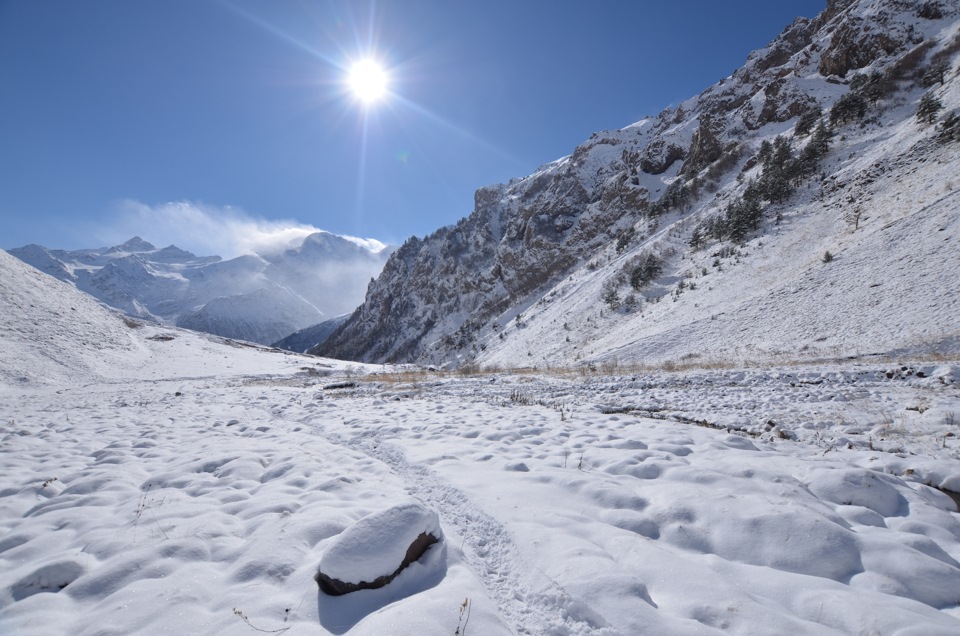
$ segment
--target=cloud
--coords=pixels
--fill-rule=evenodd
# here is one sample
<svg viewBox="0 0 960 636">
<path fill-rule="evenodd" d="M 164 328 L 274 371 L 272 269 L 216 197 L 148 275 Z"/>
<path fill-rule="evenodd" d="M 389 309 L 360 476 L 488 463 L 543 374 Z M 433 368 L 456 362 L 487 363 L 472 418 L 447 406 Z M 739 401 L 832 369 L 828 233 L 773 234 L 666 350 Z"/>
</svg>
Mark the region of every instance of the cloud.
<svg viewBox="0 0 960 636">
<path fill-rule="evenodd" d="M 370 238 L 360 238 L 347 235 L 339 235 L 344 239 L 353 243 L 375 254 L 380 252 L 388 247 L 388 245 L 378 240 Z"/>
<path fill-rule="evenodd" d="M 98 239 L 110 245 L 119 244 L 134 236 L 138 236 L 160 247 L 172 244 L 199 255 L 218 255 L 224 258 L 231 258 L 243 254 L 276 252 L 298 244 L 308 235 L 322 231 L 318 228 L 291 220 L 269 220 L 253 217 L 241 209 L 229 206 L 216 206 L 186 201 L 171 202 L 153 206 L 134 200 L 125 200 L 118 204 L 116 218 L 98 233 Z M 383 244 L 376 240 L 344 237 L 374 252 L 383 249 Z"/>
</svg>

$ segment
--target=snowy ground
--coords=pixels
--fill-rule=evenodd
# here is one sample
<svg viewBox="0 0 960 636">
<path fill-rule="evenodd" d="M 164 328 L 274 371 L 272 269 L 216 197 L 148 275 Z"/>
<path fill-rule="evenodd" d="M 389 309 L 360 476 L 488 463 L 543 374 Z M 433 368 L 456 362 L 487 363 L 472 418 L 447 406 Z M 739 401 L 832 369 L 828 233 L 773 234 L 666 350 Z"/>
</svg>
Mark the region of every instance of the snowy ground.
<svg viewBox="0 0 960 636">
<path fill-rule="evenodd" d="M 504 376 L 397 383 L 365 380 L 353 387 L 325 390 L 321 387 L 355 379 L 311 376 L 297 369 L 281 374 L 193 378 L 184 376 L 57 387 L 3 396 L 0 568 L 0 632 L 25 634 L 240 633 L 288 628 L 290 633 L 455 634 L 463 599 L 470 600 L 469 634 L 690 633 L 957 633 L 960 628 L 960 517 L 952 500 L 923 482 L 960 489 L 960 395 L 940 379 L 960 376 L 958 367 L 940 367 L 938 378 L 887 378 L 884 373 L 844 371 L 653 374 L 643 378 L 555 378 Z M 411 495 L 438 511 L 447 543 L 446 563 L 402 576 L 382 590 L 332 598 L 319 592 L 313 578 L 327 544 L 352 523 Z M 681 421 L 708 414 L 718 423 L 762 432 L 738 435 Z"/>
<path fill-rule="evenodd" d="M 898 365 L 878 362 L 756 369 L 458 376 L 419 374 L 305 358 L 177 330 L 129 324 L 51 278 L 26 270 L 0 254 L 0 634 L 554 634 L 960 634 L 960 513 L 946 490 L 960 490 L 960 365 L 947 362 Z M 437 513 L 444 539 L 385 588 L 334 597 L 322 593 L 313 579 L 324 556 L 356 521 L 413 498 Z M 357 568 L 377 565 L 373 553 Z"/>
</svg>

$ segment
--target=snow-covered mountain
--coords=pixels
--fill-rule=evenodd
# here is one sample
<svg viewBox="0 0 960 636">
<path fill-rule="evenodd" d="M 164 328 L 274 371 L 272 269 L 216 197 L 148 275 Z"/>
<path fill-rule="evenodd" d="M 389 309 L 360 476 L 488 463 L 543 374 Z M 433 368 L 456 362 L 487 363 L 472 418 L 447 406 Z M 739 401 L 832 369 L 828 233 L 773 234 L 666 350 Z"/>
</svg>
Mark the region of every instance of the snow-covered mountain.
<svg viewBox="0 0 960 636">
<path fill-rule="evenodd" d="M 275 347 L 298 353 L 303 353 L 323 342 L 346 321 L 350 314 L 345 314 L 305 328 L 291 334 L 273 343 Z"/>
<path fill-rule="evenodd" d="M 315 353 L 364 361 L 473 362 L 508 365 L 561 365 L 607 361 L 846 356 L 910 348 L 920 350 L 960 348 L 960 249 L 960 148 L 958 54 L 960 50 L 960 7 L 954 2 L 883 0 L 834 0 L 814 19 L 799 18 L 766 47 L 752 53 L 743 67 L 694 98 L 622 129 L 596 133 L 569 156 L 547 164 L 530 176 L 477 190 L 473 214 L 423 239 L 411 238 L 393 254 L 361 306 Z"/>
<path fill-rule="evenodd" d="M 347 239 L 319 231 L 288 248 L 275 252 L 242 256 L 224 261 L 219 256 L 198 257 L 173 245 L 159 249 L 138 236 L 115 247 L 72 251 L 52 250 L 35 244 L 9 251 L 16 257 L 131 315 L 233 338 L 269 344 L 298 330 L 351 311 L 361 302 L 367 282 L 380 271 L 391 249 L 371 250 Z"/>
</svg>

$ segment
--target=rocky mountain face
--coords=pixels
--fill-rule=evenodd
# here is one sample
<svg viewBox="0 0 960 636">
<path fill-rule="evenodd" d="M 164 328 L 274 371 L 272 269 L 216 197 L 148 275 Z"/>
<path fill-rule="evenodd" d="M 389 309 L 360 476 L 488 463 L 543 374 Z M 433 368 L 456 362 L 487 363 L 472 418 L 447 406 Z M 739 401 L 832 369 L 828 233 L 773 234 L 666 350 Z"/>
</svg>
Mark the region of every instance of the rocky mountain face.
<svg viewBox="0 0 960 636">
<path fill-rule="evenodd" d="M 11 254 L 45 272 L 67 282 L 130 315 L 227 337 L 270 344 L 302 328 L 351 311 L 361 302 L 366 283 L 381 270 L 390 250 L 372 251 L 336 235 L 319 232 L 280 252 L 240 256 L 226 261 L 217 256 L 199 257 L 173 246 L 159 249 L 138 237 L 114 247 L 71 251 L 53 250 L 35 244 L 11 250 Z"/>
<path fill-rule="evenodd" d="M 798 18 L 767 46 L 752 53 L 740 70 L 682 104 L 619 130 L 596 133 L 569 156 L 545 165 L 528 177 L 478 190 L 471 215 L 423 239 L 411 238 L 391 256 L 360 307 L 327 341 L 311 351 L 320 355 L 372 362 L 563 364 L 609 360 L 742 355 L 745 348 L 764 353 L 790 352 L 797 357 L 940 345 L 960 338 L 960 319 L 946 310 L 959 289 L 954 276 L 941 275 L 960 266 L 957 251 L 930 245 L 945 261 L 913 273 L 951 293 L 931 296 L 912 321 L 902 321 L 895 305 L 898 294 L 917 290 L 897 273 L 897 260 L 923 249 L 931 231 L 941 243 L 955 238 L 960 145 L 958 59 L 960 48 L 960 9 L 955 2 L 891 0 L 829 0 L 826 10 L 814 19 Z M 904 287 L 862 287 L 863 280 L 882 281 L 887 276 Z M 916 328 L 924 320 L 939 322 L 935 329 Z M 790 310 L 789 321 L 771 318 Z"/>
<path fill-rule="evenodd" d="M 345 322 L 350 314 L 345 314 L 305 328 L 291 334 L 273 343 L 274 347 L 298 353 L 304 353 L 323 342 Z"/>
</svg>

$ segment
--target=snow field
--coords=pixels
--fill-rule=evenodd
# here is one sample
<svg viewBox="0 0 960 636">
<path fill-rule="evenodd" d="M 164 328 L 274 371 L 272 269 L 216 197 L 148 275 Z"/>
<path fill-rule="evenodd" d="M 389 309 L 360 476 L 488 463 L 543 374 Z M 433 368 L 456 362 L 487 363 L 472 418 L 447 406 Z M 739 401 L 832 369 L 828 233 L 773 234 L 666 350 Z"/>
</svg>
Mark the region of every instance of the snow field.
<svg viewBox="0 0 960 636">
<path fill-rule="evenodd" d="M 0 630 L 4 633 L 154 633 L 160 629 L 180 633 L 240 633 L 248 629 L 234 607 L 259 629 L 290 629 L 290 633 L 341 633 L 375 609 L 393 603 L 395 611 L 405 611 L 395 600 L 418 592 L 418 602 L 430 605 L 428 591 L 442 580 L 458 581 L 463 594 L 482 606 L 482 593 L 464 572 L 441 561 L 431 568 L 415 563 L 385 590 L 355 593 L 342 604 L 320 594 L 313 579 L 326 544 L 366 514 L 388 507 L 404 496 L 403 486 L 381 463 L 308 434 L 304 428 L 276 419 L 284 406 L 265 401 L 262 390 L 196 388 L 176 396 L 169 384 L 123 387 L 123 406 L 113 388 L 61 392 L 57 397 L 64 410 L 51 418 L 50 412 L 20 413 L 14 429 L 4 426 L 3 495 L 0 499 L 2 583 Z M 391 622 L 416 631 L 429 617 L 391 618 Z M 445 604 L 456 622 L 456 599 Z"/>
<path fill-rule="evenodd" d="M 849 451 L 832 456 L 819 448 L 787 442 L 775 445 L 698 427 L 621 415 L 573 414 L 562 421 L 558 411 L 536 406 L 477 405 L 473 410 L 460 403 L 452 409 L 458 422 L 455 428 L 395 407 L 389 419 L 358 417 L 346 423 L 362 431 L 385 430 L 408 456 L 470 495 L 513 534 L 525 562 L 590 610 L 593 630 L 608 627 L 622 633 L 711 633 L 711 629 L 771 633 L 856 633 L 869 627 L 890 634 L 921 621 L 927 633 L 957 628 L 947 613 L 928 613 L 932 605 L 955 615 L 959 526 L 952 500 L 927 486 L 849 464 L 870 459 Z M 941 462 L 957 473 L 955 460 Z M 485 421 L 481 430 L 470 421 Z"/>
<path fill-rule="evenodd" d="M 292 367 L 266 376 L 168 377 L 31 390 L 28 401 L 8 391 L 0 394 L 3 451 L 0 509 L 0 631 L 7 633 L 236 633 L 251 627 L 307 634 L 454 633 L 464 599 L 471 603 L 470 631 L 489 634 L 776 633 L 956 633 L 960 619 L 956 594 L 960 580 L 960 517 L 950 497 L 922 483 L 952 484 L 960 477 L 954 437 L 936 445 L 912 431 L 930 414 L 904 410 L 922 397 L 941 411 L 960 406 L 953 379 L 956 367 L 941 365 L 928 374 L 888 378 L 886 369 L 696 371 L 628 377 L 481 376 L 401 384 L 346 376 L 316 377 Z M 429 552 L 386 587 L 330 598 L 312 580 L 327 550 L 357 521 L 412 497 L 437 512 L 448 550 Z M 833 424 L 784 440 L 772 431 L 737 435 L 680 420 L 694 408 L 711 409 L 717 421 L 758 421 L 776 399 L 799 420 L 818 420 L 820 405 L 853 378 L 863 403 L 882 400 L 910 415 L 885 439 L 901 452 L 882 451 Z M 306 359 L 221 345 L 222 355 L 257 355 L 265 365 Z M 659 420 L 629 412 L 642 397 L 663 402 Z M 852 448 L 830 441 L 835 437 L 855 441 Z"/>
<path fill-rule="evenodd" d="M 790 633 L 956 634 L 960 628 L 960 513 L 947 491 L 960 491 L 959 365 L 947 361 L 919 364 L 847 362 L 794 367 L 591 375 L 507 374 L 466 377 L 422 374 L 309 358 L 173 329 L 131 325 L 97 305 L 83 306 L 78 292 L 0 254 L 0 337 L 0 634 L 229 634 L 259 631 L 295 634 L 453 634 L 467 623 L 467 633 L 556 635 Z M 446 540 L 382 588 L 329 597 L 313 581 L 319 565 L 360 522 L 412 498 L 436 513 Z M 357 572 L 385 557 L 355 545 Z M 369 545 L 391 545 L 387 526 L 376 524 Z"/>
</svg>

